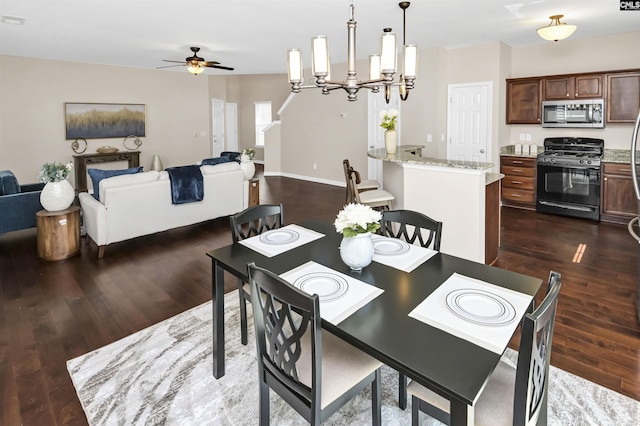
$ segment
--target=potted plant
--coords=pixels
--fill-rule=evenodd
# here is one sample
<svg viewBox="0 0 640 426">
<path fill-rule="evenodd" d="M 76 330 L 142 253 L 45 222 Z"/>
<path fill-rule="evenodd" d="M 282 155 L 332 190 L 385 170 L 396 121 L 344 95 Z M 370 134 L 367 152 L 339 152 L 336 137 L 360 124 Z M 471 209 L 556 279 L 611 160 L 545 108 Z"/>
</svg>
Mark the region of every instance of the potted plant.
<svg viewBox="0 0 640 426">
<path fill-rule="evenodd" d="M 75 191 L 67 179 L 73 167 L 71 161 L 65 164 L 55 163 L 46 163 L 40 168 L 39 177 L 40 181 L 46 183 L 40 195 L 40 202 L 45 209 L 49 211 L 58 211 L 67 209 L 72 203 L 75 197 Z"/>
<path fill-rule="evenodd" d="M 255 150 L 248 148 L 243 150 L 240 156 L 240 165 L 244 173 L 245 179 L 248 180 L 254 176 L 255 172 L 255 165 L 253 161 L 252 161 L 255 155 Z"/>
<path fill-rule="evenodd" d="M 399 114 L 397 110 L 392 108 L 392 109 L 380 111 L 380 117 L 382 121 L 380 124 L 381 127 L 385 129 L 385 147 L 388 154 L 395 154 L 397 147 L 397 132 L 395 128 L 397 122 L 398 114 Z"/>
<path fill-rule="evenodd" d="M 338 214 L 334 224 L 337 232 L 342 233 L 343 237 L 340 247 L 340 255 L 344 263 L 354 271 L 359 271 L 371 263 L 373 257 L 374 249 L 371 233 L 380 228 L 381 213 L 374 210 L 369 206 L 361 204 L 351 203 L 343 208 Z"/>
</svg>

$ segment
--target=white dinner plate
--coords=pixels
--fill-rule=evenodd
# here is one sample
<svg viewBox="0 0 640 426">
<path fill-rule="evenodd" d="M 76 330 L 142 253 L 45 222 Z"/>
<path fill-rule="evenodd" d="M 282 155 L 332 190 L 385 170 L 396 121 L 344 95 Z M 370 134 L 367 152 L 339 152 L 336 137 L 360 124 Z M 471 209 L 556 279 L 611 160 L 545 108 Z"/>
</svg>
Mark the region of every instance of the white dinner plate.
<svg viewBox="0 0 640 426">
<path fill-rule="evenodd" d="M 345 295 L 349 287 L 347 280 L 340 276 L 339 275 L 327 272 L 314 272 L 302 276 L 295 280 L 293 284 L 308 294 L 318 294 L 321 302 L 327 302 L 336 300 Z"/>
<path fill-rule="evenodd" d="M 299 234 L 297 231 L 289 229 L 276 229 L 262 233 L 259 238 L 264 244 L 278 245 L 291 243 L 299 239 Z"/>
<path fill-rule="evenodd" d="M 516 311 L 512 304 L 502 297 L 486 291 L 475 289 L 459 289 L 450 292 L 446 298 L 446 305 L 454 314 L 461 318 L 474 323 L 490 326 L 502 326 L 508 324 L 514 320 L 516 315 Z"/>
<path fill-rule="evenodd" d="M 406 253 L 410 250 L 409 244 L 401 240 L 392 238 L 377 238 L 373 240 L 374 248 L 374 254 L 381 255 L 394 256 Z"/>
</svg>

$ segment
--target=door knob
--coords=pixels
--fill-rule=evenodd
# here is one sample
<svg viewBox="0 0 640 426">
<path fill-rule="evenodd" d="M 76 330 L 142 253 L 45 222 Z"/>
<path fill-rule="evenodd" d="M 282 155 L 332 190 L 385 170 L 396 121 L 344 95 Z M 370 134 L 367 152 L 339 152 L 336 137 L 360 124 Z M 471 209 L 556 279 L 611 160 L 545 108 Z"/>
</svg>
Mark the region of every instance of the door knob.
<svg viewBox="0 0 640 426">
<path fill-rule="evenodd" d="M 481 148 L 480 153 L 485 153 L 485 151 L 486 150 L 482 149 Z"/>
</svg>

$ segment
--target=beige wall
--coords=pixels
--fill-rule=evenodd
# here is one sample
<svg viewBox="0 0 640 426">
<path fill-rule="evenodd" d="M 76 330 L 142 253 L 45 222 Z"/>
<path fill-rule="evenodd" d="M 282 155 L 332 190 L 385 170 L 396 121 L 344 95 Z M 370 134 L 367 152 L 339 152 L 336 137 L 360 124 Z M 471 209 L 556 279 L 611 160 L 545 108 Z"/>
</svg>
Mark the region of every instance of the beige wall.
<svg viewBox="0 0 640 426">
<path fill-rule="evenodd" d="M 149 168 L 153 154 L 159 154 L 165 167 L 193 163 L 210 155 L 208 81 L 185 73 L 104 66 L 4 56 L 0 56 L 0 170 L 9 169 L 13 171 L 21 183 L 36 182 L 39 168 L 45 162 L 64 162 L 72 160 L 71 141 L 65 140 L 64 102 L 111 103 L 133 103 L 146 105 L 146 137 L 142 138 L 141 165 Z M 95 152 L 96 147 L 110 145 L 124 150 L 123 139 L 88 140 L 87 153 Z"/>
<path fill-rule="evenodd" d="M 282 173 L 288 175 L 332 183 L 343 183 L 342 159 L 349 158 L 354 166 L 367 175 L 367 91 L 360 92 L 358 102 L 348 102 L 344 91 L 336 91 L 327 96 L 314 89 L 297 94 L 279 118 L 277 112 L 291 92 L 285 74 L 269 75 L 203 75 L 195 77 L 187 73 L 94 65 L 4 56 L 0 56 L 0 169 L 13 169 L 21 182 L 34 182 L 40 165 L 50 161 L 69 161 L 74 154 L 64 136 L 63 102 L 143 103 L 147 105 L 147 136 L 143 139 L 141 163 L 148 168 L 153 154 L 159 154 L 165 167 L 191 163 L 211 155 L 211 97 L 238 104 L 238 149 L 254 146 L 254 102 L 272 100 L 274 119 L 280 119 Z M 446 145 L 439 136 L 446 135 L 447 84 L 489 81 L 494 82 L 492 118 L 492 159 L 496 164 L 499 147 L 518 142 L 520 133 L 531 134 L 533 143 L 541 144 L 545 136 L 570 135 L 603 137 L 607 148 L 627 149 L 632 125 L 608 125 L 604 130 L 543 129 L 539 126 L 505 124 L 505 78 L 617 69 L 640 68 L 640 55 L 630 54 L 631 48 L 640 45 L 640 31 L 612 36 L 514 48 L 498 43 L 455 49 L 427 49 L 420 51 L 418 77 L 415 88 L 401 106 L 402 144 L 425 144 L 424 156 L 445 157 Z M 112 145 L 123 149 L 121 139 L 90 140 L 87 153 L 102 145 Z M 334 79 L 343 79 L 346 74 L 345 64 L 337 64 L 333 70 Z M 367 61 L 358 61 L 357 69 L 366 75 Z M 432 134 L 433 142 L 427 142 L 426 134 Z"/>
</svg>

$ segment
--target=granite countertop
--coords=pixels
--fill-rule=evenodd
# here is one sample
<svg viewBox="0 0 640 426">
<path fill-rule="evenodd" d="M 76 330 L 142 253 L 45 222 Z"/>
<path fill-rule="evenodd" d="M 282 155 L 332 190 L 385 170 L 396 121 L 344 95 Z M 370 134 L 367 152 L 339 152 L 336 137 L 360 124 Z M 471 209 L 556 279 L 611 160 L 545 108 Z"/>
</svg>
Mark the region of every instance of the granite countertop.
<svg viewBox="0 0 640 426">
<path fill-rule="evenodd" d="M 505 176 L 504 174 L 500 173 L 486 173 L 485 178 L 485 185 L 489 185 L 504 178 Z"/>
<path fill-rule="evenodd" d="M 414 155 L 409 152 L 424 147 L 417 145 L 399 145 L 396 154 L 387 154 L 386 149 L 382 148 L 368 151 L 368 156 L 377 159 L 397 163 L 402 163 L 441 167 L 445 167 L 474 170 L 484 170 L 493 168 L 493 163 L 487 163 L 441 159 L 425 157 Z"/>
<path fill-rule="evenodd" d="M 631 150 L 609 149 L 604 149 L 602 161 L 612 163 L 624 163 L 628 164 L 631 160 Z M 636 160 L 637 163 L 640 163 L 640 151 L 637 151 Z"/>
<path fill-rule="evenodd" d="M 532 154 L 531 153 L 527 154 L 515 154 L 515 145 L 504 146 L 500 147 L 500 156 L 512 156 L 530 158 L 536 158 L 538 154 L 544 151 L 544 148 L 536 145 L 536 152 Z"/>
</svg>

